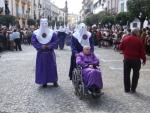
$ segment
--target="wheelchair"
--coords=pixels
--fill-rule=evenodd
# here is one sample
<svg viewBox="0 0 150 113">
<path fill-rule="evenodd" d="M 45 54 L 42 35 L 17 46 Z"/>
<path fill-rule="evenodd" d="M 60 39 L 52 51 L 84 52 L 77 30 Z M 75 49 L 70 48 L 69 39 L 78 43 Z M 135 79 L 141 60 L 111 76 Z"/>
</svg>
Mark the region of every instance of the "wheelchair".
<svg viewBox="0 0 150 113">
<path fill-rule="evenodd" d="M 75 67 L 77 68 L 74 68 L 72 76 L 72 81 L 75 91 L 75 95 L 76 95 L 80 98 L 78 99 L 82 99 L 86 97 L 92 96 L 94 98 L 98 98 L 102 95 L 101 91 L 98 93 L 94 93 L 90 92 L 86 86 L 85 85 L 83 80 L 82 71 L 83 68 L 82 67 L 78 65 L 78 66 Z M 98 68 L 99 70 L 101 69 L 99 68 Z"/>
</svg>

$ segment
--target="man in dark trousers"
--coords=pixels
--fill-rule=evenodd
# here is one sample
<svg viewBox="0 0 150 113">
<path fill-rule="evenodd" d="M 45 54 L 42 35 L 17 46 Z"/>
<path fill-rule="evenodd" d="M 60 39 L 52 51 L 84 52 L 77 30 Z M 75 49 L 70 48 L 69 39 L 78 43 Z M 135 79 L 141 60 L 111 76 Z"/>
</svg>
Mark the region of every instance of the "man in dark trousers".
<svg viewBox="0 0 150 113">
<path fill-rule="evenodd" d="M 136 91 L 137 85 L 138 85 L 138 81 L 140 73 L 139 72 L 141 68 L 141 58 L 143 62 L 143 65 L 147 64 L 146 63 L 146 55 L 143 42 L 142 41 L 139 36 L 140 36 L 140 34 L 139 29 L 134 29 L 132 32 L 132 34 L 128 36 L 123 39 L 120 45 L 120 49 L 123 51 L 124 57 L 124 84 L 125 92 L 127 93 L 131 91 L 133 93 L 137 92 Z M 133 72 L 132 83 L 131 85 L 130 78 L 130 73 L 132 68 Z"/>
<path fill-rule="evenodd" d="M 21 52 L 22 50 L 20 37 L 20 33 L 15 29 L 13 33 L 12 32 L 12 36 L 14 40 L 16 47 L 16 51 L 19 49 Z"/>
</svg>

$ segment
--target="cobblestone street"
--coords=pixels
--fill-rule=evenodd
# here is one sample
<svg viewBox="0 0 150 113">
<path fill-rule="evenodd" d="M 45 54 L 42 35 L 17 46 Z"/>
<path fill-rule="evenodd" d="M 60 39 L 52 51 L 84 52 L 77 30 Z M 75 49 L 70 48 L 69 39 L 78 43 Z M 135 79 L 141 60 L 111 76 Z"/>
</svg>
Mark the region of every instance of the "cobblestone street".
<svg viewBox="0 0 150 113">
<path fill-rule="evenodd" d="M 101 69 L 103 74 L 104 90 L 103 88 L 104 95 L 100 96 L 102 97 L 98 99 L 87 98 L 89 99 L 80 100 L 77 96 L 74 95 L 74 91 L 72 83 L 69 79 L 68 74 L 70 62 L 70 49 L 66 46 L 64 51 L 56 50 L 57 62 L 58 69 L 59 83 L 60 87 L 56 88 L 50 87 L 44 89 L 38 85 L 35 84 L 35 63 L 36 53 L 35 49 L 31 46 L 23 46 L 23 52 L 6 52 L 0 53 L 1 58 L 0 59 L 0 113 L 150 113 L 150 61 L 148 61 L 146 66 L 142 67 L 141 74 L 137 91 L 137 94 L 128 94 L 124 93 L 123 84 L 123 78 L 122 55 L 117 52 L 115 52 L 111 49 L 102 49 L 96 48 L 96 52 L 97 56 L 101 59 Z"/>
</svg>

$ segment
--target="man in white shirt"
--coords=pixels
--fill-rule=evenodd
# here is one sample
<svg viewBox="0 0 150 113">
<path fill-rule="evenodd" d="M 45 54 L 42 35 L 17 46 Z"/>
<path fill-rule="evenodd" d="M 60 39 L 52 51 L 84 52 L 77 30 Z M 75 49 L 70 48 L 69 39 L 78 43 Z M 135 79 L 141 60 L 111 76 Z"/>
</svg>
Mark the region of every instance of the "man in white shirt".
<svg viewBox="0 0 150 113">
<path fill-rule="evenodd" d="M 14 41 L 16 46 L 14 47 L 16 47 L 16 51 L 19 49 L 21 52 L 22 50 L 21 46 L 20 33 L 15 29 L 13 33 L 12 32 L 12 37 Z"/>
</svg>

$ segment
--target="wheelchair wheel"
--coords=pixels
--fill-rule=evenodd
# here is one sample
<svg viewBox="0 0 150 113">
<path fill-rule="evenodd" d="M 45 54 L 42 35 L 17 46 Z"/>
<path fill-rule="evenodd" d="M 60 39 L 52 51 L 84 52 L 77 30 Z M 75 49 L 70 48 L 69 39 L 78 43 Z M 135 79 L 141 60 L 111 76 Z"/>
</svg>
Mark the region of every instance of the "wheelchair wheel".
<svg viewBox="0 0 150 113">
<path fill-rule="evenodd" d="M 92 93 L 92 97 L 95 99 L 100 98 L 104 93 L 100 91 L 99 93 Z"/>
<path fill-rule="evenodd" d="M 77 70 L 75 69 L 74 68 L 72 77 L 72 81 L 74 88 L 76 86 L 77 78 Z"/>
<path fill-rule="evenodd" d="M 75 95 L 76 95 L 80 98 L 78 99 L 82 99 L 83 98 L 85 93 L 84 84 L 82 78 L 82 73 L 81 68 L 75 68 L 73 71 L 72 82 L 75 89 Z"/>
<path fill-rule="evenodd" d="M 79 99 L 81 99 L 82 100 L 84 96 L 84 86 L 82 82 L 78 85 L 78 93 Z"/>
<path fill-rule="evenodd" d="M 92 93 L 92 97 L 95 99 L 101 98 L 99 97 L 102 95 L 93 95 Z"/>
<path fill-rule="evenodd" d="M 73 71 L 72 82 L 75 89 L 75 95 L 78 95 L 76 96 L 80 95 L 78 89 L 79 89 L 80 79 L 80 73 L 81 73 L 79 69 L 74 69 Z"/>
</svg>

